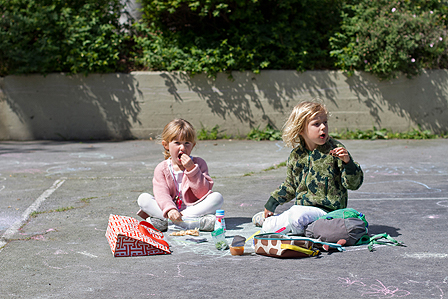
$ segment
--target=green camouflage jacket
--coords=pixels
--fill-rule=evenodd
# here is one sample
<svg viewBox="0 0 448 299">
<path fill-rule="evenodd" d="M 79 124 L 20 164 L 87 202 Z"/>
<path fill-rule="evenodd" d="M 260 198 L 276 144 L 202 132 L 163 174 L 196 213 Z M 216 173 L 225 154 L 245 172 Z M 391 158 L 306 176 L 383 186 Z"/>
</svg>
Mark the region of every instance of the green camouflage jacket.
<svg viewBox="0 0 448 299">
<path fill-rule="evenodd" d="M 274 212 L 277 206 L 295 199 L 295 205 L 316 206 L 328 212 L 347 207 L 348 194 L 347 189 L 354 190 L 358 189 L 361 185 L 363 181 L 363 173 L 361 168 L 358 163 L 354 162 L 351 156 L 350 162 L 346 164 L 338 158 L 334 157 L 329 154 L 330 150 L 337 147 L 345 147 L 341 143 L 331 137 L 324 145 L 318 147 L 312 152 L 308 151 L 302 143 L 292 150 L 287 163 L 287 176 L 285 181 L 271 195 L 264 207 L 269 211 Z"/>
</svg>

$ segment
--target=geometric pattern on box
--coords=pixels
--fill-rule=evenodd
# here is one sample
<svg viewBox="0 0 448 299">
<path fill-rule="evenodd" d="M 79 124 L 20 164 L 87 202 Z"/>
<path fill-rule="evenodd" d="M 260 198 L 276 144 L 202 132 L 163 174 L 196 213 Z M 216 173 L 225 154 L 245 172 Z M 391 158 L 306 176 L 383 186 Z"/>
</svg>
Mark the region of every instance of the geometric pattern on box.
<svg viewBox="0 0 448 299">
<path fill-rule="evenodd" d="M 131 217 L 115 215 L 110 214 L 106 236 L 113 254 L 116 257 L 138 256 L 142 256 L 164 254 L 171 254 L 168 243 L 164 239 L 164 235 L 150 224 L 145 221 L 139 221 Z"/>
</svg>

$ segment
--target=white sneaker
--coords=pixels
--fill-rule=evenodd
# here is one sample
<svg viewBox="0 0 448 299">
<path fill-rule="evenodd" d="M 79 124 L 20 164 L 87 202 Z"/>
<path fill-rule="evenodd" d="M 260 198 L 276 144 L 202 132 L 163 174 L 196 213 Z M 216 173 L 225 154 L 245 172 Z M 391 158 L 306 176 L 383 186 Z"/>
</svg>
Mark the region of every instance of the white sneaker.
<svg viewBox="0 0 448 299">
<path fill-rule="evenodd" d="M 201 231 L 212 232 L 214 229 L 215 222 L 216 220 L 216 216 L 212 214 L 208 214 L 201 217 L 200 222 L 199 230 Z"/>
<path fill-rule="evenodd" d="M 262 211 L 255 214 L 252 219 L 253 224 L 258 227 L 262 227 L 263 224 L 265 219 L 264 215 L 264 211 Z"/>
<path fill-rule="evenodd" d="M 158 230 L 162 232 L 166 232 L 168 229 L 168 220 L 166 219 L 161 219 L 154 217 L 150 217 L 149 220 L 150 223 Z"/>
</svg>

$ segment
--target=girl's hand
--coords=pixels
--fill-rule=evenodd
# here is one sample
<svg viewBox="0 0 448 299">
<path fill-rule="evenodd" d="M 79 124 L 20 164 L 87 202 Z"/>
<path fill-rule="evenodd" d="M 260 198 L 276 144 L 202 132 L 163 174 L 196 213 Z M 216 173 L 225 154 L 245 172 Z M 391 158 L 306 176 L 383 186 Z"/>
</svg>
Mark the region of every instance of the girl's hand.
<svg viewBox="0 0 448 299">
<path fill-rule="evenodd" d="M 195 167 L 195 165 L 191 158 L 187 155 L 182 152 L 180 152 L 179 157 L 179 159 L 182 165 L 185 169 L 185 170 L 190 171 Z"/>
<path fill-rule="evenodd" d="M 182 215 L 179 211 L 175 209 L 171 209 L 167 214 L 169 219 L 173 222 L 178 222 L 182 221 Z"/>
<path fill-rule="evenodd" d="M 267 218 L 274 215 L 274 213 L 270 211 L 265 208 L 264 213 L 264 217 Z"/>
<path fill-rule="evenodd" d="M 331 150 L 330 153 L 331 155 L 340 159 L 345 163 L 348 164 L 346 163 L 350 162 L 350 157 L 347 150 L 346 149 L 342 147 L 338 147 Z"/>
</svg>

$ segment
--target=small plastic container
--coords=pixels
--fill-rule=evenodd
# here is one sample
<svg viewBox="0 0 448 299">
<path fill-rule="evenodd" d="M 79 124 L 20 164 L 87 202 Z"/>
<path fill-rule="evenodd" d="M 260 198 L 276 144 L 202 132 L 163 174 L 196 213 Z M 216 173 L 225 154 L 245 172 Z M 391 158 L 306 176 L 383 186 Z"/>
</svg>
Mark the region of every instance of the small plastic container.
<svg viewBox="0 0 448 299">
<path fill-rule="evenodd" d="M 230 246 L 230 251 L 231 255 L 237 256 L 245 254 L 244 253 L 244 246 L 237 246 L 239 247 Z"/>
<path fill-rule="evenodd" d="M 211 231 L 212 238 L 214 242 L 216 249 L 221 250 L 225 250 L 229 248 L 229 247 L 225 238 L 225 234 L 223 229 L 221 228 L 219 228 L 219 229 L 212 232 Z"/>
<path fill-rule="evenodd" d="M 200 218 L 196 217 L 182 217 L 183 221 L 181 223 L 183 228 L 188 229 L 199 229 L 200 225 Z"/>
<path fill-rule="evenodd" d="M 243 255 L 244 253 L 244 247 L 246 239 L 247 238 L 237 235 L 236 235 L 233 240 L 231 245 L 230 246 L 230 253 L 235 256 L 236 255 Z"/>
<path fill-rule="evenodd" d="M 173 222 L 177 229 L 190 230 L 198 228 L 199 230 L 200 224 L 200 218 L 196 217 L 182 217 L 182 221 L 177 222 Z"/>
</svg>

